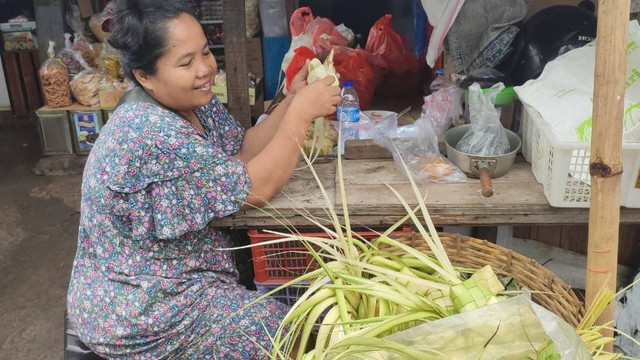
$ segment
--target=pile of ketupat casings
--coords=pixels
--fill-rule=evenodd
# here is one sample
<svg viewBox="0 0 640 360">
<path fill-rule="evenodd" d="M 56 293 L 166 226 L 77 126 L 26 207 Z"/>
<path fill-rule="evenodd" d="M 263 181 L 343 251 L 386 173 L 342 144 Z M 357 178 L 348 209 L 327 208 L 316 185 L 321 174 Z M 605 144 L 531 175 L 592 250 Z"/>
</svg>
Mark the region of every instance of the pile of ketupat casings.
<svg viewBox="0 0 640 360">
<path fill-rule="evenodd" d="M 291 308 L 274 337 L 269 357 L 273 359 L 336 359 L 347 358 L 388 359 L 388 353 L 403 359 L 449 359 L 444 354 L 433 351 L 419 350 L 383 339 L 383 337 L 429 322 L 481 308 L 510 298 L 519 292 L 508 291 L 489 265 L 479 269 L 465 269 L 453 266 L 445 251 L 425 204 L 425 199 L 404 164 L 419 206 L 414 208 L 392 187 L 387 184 L 408 214 L 373 240 L 366 240 L 352 231 L 349 216 L 342 170 L 342 158 L 338 156 L 338 176 L 344 216 L 338 216 L 309 159 L 303 152 L 304 159 L 316 179 L 324 199 L 328 219 L 315 218 L 303 209 L 298 212 L 314 225 L 326 232 L 326 238 L 312 237 L 301 234 L 284 218 L 279 221 L 290 233 L 270 232 L 280 235 L 282 239 L 260 243 L 267 244 L 294 241 L 303 243 L 319 267 L 261 296 L 256 302 L 293 284 L 309 284 L 308 288 Z M 613 338 L 604 336 L 603 331 L 611 329 L 611 324 L 596 327 L 595 322 L 606 306 L 616 296 L 612 292 L 603 290 L 576 331 L 596 360 L 617 359 L 622 355 L 604 351 L 605 346 L 613 342 Z M 392 233 L 408 221 L 412 222 L 434 255 L 429 256 L 391 237 Z M 532 344 L 530 359 L 543 360 L 561 359 L 550 339 L 545 345 L 535 348 Z M 487 345 L 492 339 L 492 333 L 477 334 L 487 339 Z M 488 359 L 479 354 L 473 359 Z M 267 210 L 257 209 L 268 214 Z M 422 215 L 424 223 L 418 218 Z"/>
<path fill-rule="evenodd" d="M 312 158 L 312 162 L 320 155 L 332 155 L 334 147 L 337 143 L 338 139 L 338 134 L 336 130 L 326 118 L 322 117 L 314 120 L 307 130 L 305 139 L 303 143 L 303 150 L 305 154 Z M 331 86 L 339 86 L 338 78 L 333 61 L 334 53 L 332 49 L 323 63 L 317 58 L 311 60 L 307 65 L 308 70 L 307 83 L 311 84 L 330 75 L 336 77 Z"/>
</svg>

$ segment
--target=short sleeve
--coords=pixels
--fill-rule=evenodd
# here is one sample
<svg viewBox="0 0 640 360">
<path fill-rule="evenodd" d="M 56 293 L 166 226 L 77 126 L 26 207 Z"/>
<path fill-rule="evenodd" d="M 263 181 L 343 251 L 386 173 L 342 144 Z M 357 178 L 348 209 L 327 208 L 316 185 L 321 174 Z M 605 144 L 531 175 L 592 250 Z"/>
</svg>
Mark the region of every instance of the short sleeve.
<svg viewBox="0 0 640 360">
<path fill-rule="evenodd" d="M 157 237 L 162 239 L 175 238 L 188 232 L 203 229 L 212 219 L 224 217 L 239 211 L 246 199 L 250 188 L 250 183 L 245 165 L 241 161 L 223 156 L 215 166 L 205 167 L 190 173 L 171 179 L 151 183 L 146 191 L 150 195 L 150 199 L 153 206 L 152 212 Z"/>
<path fill-rule="evenodd" d="M 95 150 L 100 151 L 94 155 L 101 159 L 101 175 L 109 190 L 122 194 L 129 194 L 132 214 L 139 212 L 135 217 L 145 221 L 153 220 L 157 238 L 173 238 L 205 227 L 212 219 L 226 216 L 239 211 L 246 199 L 250 188 L 250 182 L 246 167 L 243 162 L 228 155 L 224 150 L 208 141 L 182 119 L 172 113 L 151 105 L 137 103 L 136 107 L 121 110 L 125 112 L 98 138 L 103 140 Z"/>
<path fill-rule="evenodd" d="M 230 156 L 234 156 L 239 153 L 244 137 L 246 131 L 242 125 L 229 113 L 221 102 L 214 96 L 208 105 L 197 110 L 198 115 L 207 122 L 212 131 L 210 136 L 214 136 L 214 142 L 219 146 Z"/>
</svg>

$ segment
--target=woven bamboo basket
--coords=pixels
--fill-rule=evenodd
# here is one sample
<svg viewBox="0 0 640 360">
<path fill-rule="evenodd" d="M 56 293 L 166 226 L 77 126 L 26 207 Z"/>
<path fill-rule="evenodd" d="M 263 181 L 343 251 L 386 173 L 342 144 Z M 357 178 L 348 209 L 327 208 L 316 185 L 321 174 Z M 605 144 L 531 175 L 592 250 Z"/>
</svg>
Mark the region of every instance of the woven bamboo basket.
<svg viewBox="0 0 640 360">
<path fill-rule="evenodd" d="M 513 251 L 497 245 L 488 241 L 456 234 L 440 233 L 440 239 L 452 263 L 457 266 L 478 269 L 489 264 L 499 276 L 506 275 L 513 277 L 520 288 L 526 288 L 532 291 L 532 300 L 561 317 L 575 328 L 584 315 L 585 311 L 584 305 L 569 285 L 534 260 Z M 432 254 L 422 236 L 415 233 L 396 239 L 407 245 L 428 254 Z"/>
</svg>

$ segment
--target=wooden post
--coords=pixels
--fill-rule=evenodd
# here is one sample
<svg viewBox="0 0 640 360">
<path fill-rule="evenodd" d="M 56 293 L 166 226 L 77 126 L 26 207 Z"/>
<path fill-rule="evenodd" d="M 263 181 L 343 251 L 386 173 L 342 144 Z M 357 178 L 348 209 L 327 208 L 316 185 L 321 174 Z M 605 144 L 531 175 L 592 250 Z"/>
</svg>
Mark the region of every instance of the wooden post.
<svg viewBox="0 0 640 360">
<path fill-rule="evenodd" d="M 598 21 L 593 104 L 593 122 L 590 165 L 591 181 L 591 203 L 589 219 L 589 228 L 586 295 L 588 305 L 592 303 L 599 290 L 604 286 L 615 291 L 616 285 L 620 212 L 620 195 L 622 168 L 621 154 L 622 150 L 622 125 L 624 102 L 627 52 L 626 51 L 630 5 L 630 0 L 600 0 L 598 6 Z M 614 314 L 613 302 L 603 313 L 598 322 L 602 323 L 612 321 Z"/>
<path fill-rule="evenodd" d="M 289 19 L 291 19 L 291 17 L 294 11 L 296 10 L 297 6 L 297 1 L 295 0 L 285 0 L 286 8 L 287 20 L 287 24 L 289 23 Z"/>
<path fill-rule="evenodd" d="M 225 64 L 227 75 L 228 109 L 230 113 L 233 117 L 247 128 L 251 127 L 250 110 L 248 88 L 248 72 L 246 56 L 246 31 L 245 8 L 245 2 L 236 0 L 224 0 L 223 5 L 224 33 L 223 41 L 225 49 Z"/>
</svg>

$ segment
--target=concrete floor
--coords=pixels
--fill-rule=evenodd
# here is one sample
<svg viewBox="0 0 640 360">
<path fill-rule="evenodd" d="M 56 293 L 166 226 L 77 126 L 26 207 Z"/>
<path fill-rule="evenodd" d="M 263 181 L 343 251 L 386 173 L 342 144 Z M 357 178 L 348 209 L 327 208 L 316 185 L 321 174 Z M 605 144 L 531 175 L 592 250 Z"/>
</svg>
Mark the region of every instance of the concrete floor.
<svg viewBox="0 0 640 360">
<path fill-rule="evenodd" d="M 47 177 L 34 175 L 32 169 L 40 157 L 40 148 L 36 127 L 31 119 L 13 119 L 5 113 L 0 114 L 0 359 L 63 359 L 63 316 L 65 308 L 66 294 L 73 258 L 75 253 L 79 212 L 81 175 Z"/>
</svg>

